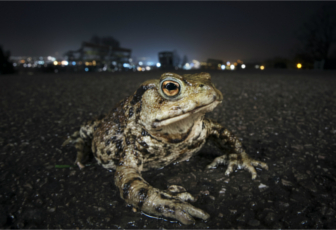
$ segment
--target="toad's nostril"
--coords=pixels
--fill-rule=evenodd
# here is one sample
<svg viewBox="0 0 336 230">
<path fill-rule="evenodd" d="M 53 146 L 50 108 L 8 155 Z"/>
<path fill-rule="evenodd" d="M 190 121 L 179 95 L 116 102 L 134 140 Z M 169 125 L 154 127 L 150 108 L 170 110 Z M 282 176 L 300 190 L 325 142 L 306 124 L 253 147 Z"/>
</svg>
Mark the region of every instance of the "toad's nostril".
<svg viewBox="0 0 336 230">
<path fill-rule="evenodd" d="M 217 97 L 216 95 L 213 95 L 213 99 L 214 101 L 218 98 Z"/>
<path fill-rule="evenodd" d="M 201 88 L 205 86 L 202 84 L 200 84 L 199 87 L 201 87 Z"/>
</svg>

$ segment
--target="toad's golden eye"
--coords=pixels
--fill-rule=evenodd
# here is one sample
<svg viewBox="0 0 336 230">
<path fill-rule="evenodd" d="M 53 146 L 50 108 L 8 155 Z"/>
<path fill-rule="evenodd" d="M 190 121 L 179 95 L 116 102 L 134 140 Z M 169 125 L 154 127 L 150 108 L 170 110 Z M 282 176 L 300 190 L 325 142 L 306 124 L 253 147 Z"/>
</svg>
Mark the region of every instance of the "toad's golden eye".
<svg viewBox="0 0 336 230">
<path fill-rule="evenodd" d="M 165 95 L 170 96 L 176 96 L 180 91 L 180 86 L 177 82 L 169 80 L 163 82 L 161 88 L 162 86 L 162 91 L 163 91 Z"/>
</svg>

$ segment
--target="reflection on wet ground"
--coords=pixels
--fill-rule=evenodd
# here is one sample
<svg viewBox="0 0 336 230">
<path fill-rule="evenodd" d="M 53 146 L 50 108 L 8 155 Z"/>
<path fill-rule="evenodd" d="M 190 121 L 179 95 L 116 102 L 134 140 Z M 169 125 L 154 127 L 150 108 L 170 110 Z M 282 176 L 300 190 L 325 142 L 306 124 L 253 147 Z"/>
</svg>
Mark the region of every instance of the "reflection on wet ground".
<svg viewBox="0 0 336 230">
<path fill-rule="evenodd" d="M 240 170 L 228 177 L 224 175 L 226 166 L 213 170 L 205 170 L 205 166 L 221 153 L 210 145 L 205 146 L 200 153 L 187 162 L 171 165 L 163 169 L 143 173 L 144 178 L 154 186 L 161 189 L 166 189 L 167 185 L 176 184 L 181 185 L 198 198 L 194 205 L 208 212 L 212 217 L 207 221 L 198 220 L 194 226 L 185 226 L 175 221 L 163 219 L 151 218 L 129 207 L 120 197 L 113 180 L 113 173 L 97 165 L 94 159 L 89 160 L 90 165 L 81 171 L 77 167 L 63 168 L 56 168 L 55 165 L 72 165 L 75 159 L 76 153 L 73 147 L 60 148 L 67 135 L 77 130 L 81 123 L 109 110 L 121 99 L 133 93 L 139 84 L 148 78 L 157 78 L 162 72 L 135 73 L 91 74 L 61 74 L 24 76 L 17 75 L 0 77 L 0 218 L 0 227 L 5 228 L 222 228 L 336 228 L 336 127 L 335 123 L 336 117 L 336 72 L 273 71 L 257 72 L 238 72 L 212 72 L 212 78 L 219 90 L 223 93 L 224 101 L 209 117 L 218 120 L 242 139 L 245 149 L 253 158 L 267 162 L 269 166 L 269 171 L 259 169 L 257 179 L 252 181 L 249 172 Z"/>
</svg>

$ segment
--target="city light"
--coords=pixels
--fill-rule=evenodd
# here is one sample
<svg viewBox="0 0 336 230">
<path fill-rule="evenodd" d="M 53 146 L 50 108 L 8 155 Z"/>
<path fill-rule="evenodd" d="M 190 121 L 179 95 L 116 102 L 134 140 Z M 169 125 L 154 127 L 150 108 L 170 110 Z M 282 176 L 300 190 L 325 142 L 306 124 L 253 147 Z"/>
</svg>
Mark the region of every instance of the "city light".
<svg viewBox="0 0 336 230">
<path fill-rule="evenodd" d="M 56 61 L 53 62 L 54 65 L 58 65 L 58 62 Z"/>
<path fill-rule="evenodd" d="M 93 66 L 96 66 L 96 61 L 94 59 L 92 62 Z"/>
<path fill-rule="evenodd" d="M 188 70 L 192 69 L 191 68 L 191 65 L 188 63 L 186 63 L 183 67 L 183 69 Z"/>
<path fill-rule="evenodd" d="M 161 67 L 161 63 L 158 62 L 156 65 L 159 69 Z"/>
<path fill-rule="evenodd" d="M 230 62 L 228 60 L 226 64 L 228 67 L 230 64 Z"/>
<path fill-rule="evenodd" d="M 259 65 L 255 65 L 255 68 L 258 69 L 259 69 Z"/>
<path fill-rule="evenodd" d="M 89 68 L 86 67 L 85 70 L 87 73 L 89 70 Z"/>
<path fill-rule="evenodd" d="M 128 63 L 123 63 L 123 67 L 126 68 L 131 68 L 130 64 Z"/>
<path fill-rule="evenodd" d="M 224 70 L 226 69 L 226 66 L 225 65 L 221 65 L 221 69 Z"/>
<path fill-rule="evenodd" d="M 300 63 L 298 63 L 297 66 L 298 69 L 301 69 L 302 68 L 302 64 Z"/>
<path fill-rule="evenodd" d="M 191 62 L 195 65 L 194 66 L 193 68 L 198 69 L 200 68 L 200 62 L 196 60 L 194 60 Z"/>
<path fill-rule="evenodd" d="M 246 67 L 245 63 L 244 65 L 243 63 L 241 66 L 242 69 L 245 69 Z"/>
<path fill-rule="evenodd" d="M 76 65 L 76 62 L 74 61 L 73 60 L 72 65 Z"/>
<path fill-rule="evenodd" d="M 142 68 L 141 67 L 137 67 L 138 72 L 139 71 L 142 71 Z"/>
<path fill-rule="evenodd" d="M 233 63 L 231 66 L 230 64 L 230 69 L 233 70 L 235 69 L 235 67 Z"/>
<path fill-rule="evenodd" d="M 146 70 L 149 71 L 151 68 L 148 66 L 146 66 Z"/>
<path fill-rule="evenodd" d="M 48 56 L 47 59 L 49 61 L 53 61 L 51 62 L 56 61 L 56 58 L 52 57 L 53 56 Z"/>
<path fill-rule="evenodd" d="M 68 61 L 63 60 L 62 62 L 61 62 L 63 66 L 67 66 L 68 65 Z"/>
<path fill-rule="evenodd" d="M 260 70 L 264 70 L 265 68 L 262 64 L 260 67 Z"/>
<path fill-rule="evenodd" d="M 140 61 L 139 64 L 140 66 L 143 65 L 143 62 Z"/>
</svg>

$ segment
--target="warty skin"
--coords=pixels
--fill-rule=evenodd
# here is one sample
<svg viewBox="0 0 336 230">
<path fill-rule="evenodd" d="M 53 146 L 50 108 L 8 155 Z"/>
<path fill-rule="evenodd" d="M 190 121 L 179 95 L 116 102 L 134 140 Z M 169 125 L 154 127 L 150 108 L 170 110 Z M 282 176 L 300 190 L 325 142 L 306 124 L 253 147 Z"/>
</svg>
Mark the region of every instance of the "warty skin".
<svg viewBox="0 0 336 230">
<path fill-rule="evenodd" d="M 114 179 L 116 185 L 119 189 L 121 198 L 138 209 L 149 214 L 177 219 L 184 224 L 194 224 L 194 217 L 206 220 L 211 216 L 204 211 L 195 207 L 189 203 L 195 201 L 194 197 L 181 186 L 173 185 L 164 191 L 153 187 L 141 177 L 141 171 L 161 168 L 174 162 L 179 162 L 187 160 L 200 150 L 207 140 L 211 139 L 223 151 L 229 149 L 224 155 L 216 158 L 206 168 L 215 168 L 223 163 L 229 166 L 224 174 L 229 175 L 236 168 L 242 168 L 248 170 L 252 175 L 253 180 L 257 175 L 254 165 L 269 169 L 265 163 L 251 159 L 243 149 L 239 140 L 229 131 L 216 122 L 209 119 L 204 118 L 205 113 L 210 112 L 223 100 L 222 93 L 214 86 L 208 73 L 188 74 L 182 76 L 172 73 L 165 73 L 158 79 L 149 80 L 141 84 L 134 94 L 119 102 L 117 106 L 107 114 L 97 119 L 86 123 L 63 144 L 74 143 L 77 150 L 77 158 L 75 163 L 81 168 L 91 151 L 100 165 L 106 168 L 115 170 Z"/>
</svg>

